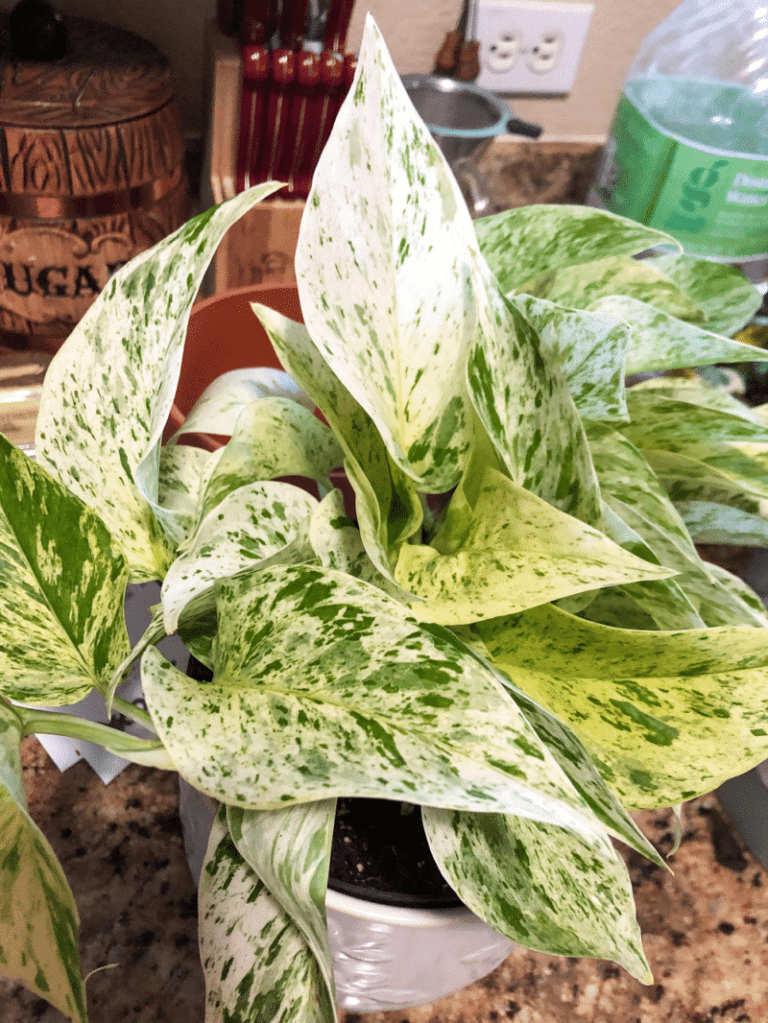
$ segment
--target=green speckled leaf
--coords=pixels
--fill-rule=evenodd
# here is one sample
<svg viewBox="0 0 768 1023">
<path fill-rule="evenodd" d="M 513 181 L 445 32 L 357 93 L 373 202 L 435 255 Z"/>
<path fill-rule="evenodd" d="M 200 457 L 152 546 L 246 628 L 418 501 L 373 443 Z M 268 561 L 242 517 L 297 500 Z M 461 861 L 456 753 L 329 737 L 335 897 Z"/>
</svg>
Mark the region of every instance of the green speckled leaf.
<svg viewBox="0 0 768 1023">
<path fill-rule="evenodd" d="M 625 257 L 600 258 L 583 266 L 574 266 L 547 272 L 518 286 L 518 291 L 546 299 L 568 307 L 586 309 L 599 299 L 611 295 L 624 295 L 647 302 L 671 315 L 694 322 L 703 322 L 705 315 L 701 308 L 682 291 L 661 271 L 646 260 L 636 260 Z"/>
<path fill-rule="evenodd" d="M 768 757 L 768 628 L 733 627 L 675 632 L 641 632 L 612 628 L 580 620 L 549 605 L 512 617 L 474 626 L 495 665 L 510 676 L 512 682 L 574 730 L 608 783 L 629 807 L 660 807 L 675 804 L 710 790 Z"/>
<path fill-rule="evenodd" d="M 442 527 L 431 545 L 402 545 L 395 575 L 400 585 L 424 600 L 411 609 L 421 619 L 452 625 L 498 617 L 587 590 L 648 578 L 663 578 L 673 573 L 623 550 L 597 530 L 561 512 L 490 468 L 482 474 L 474 473 L 470 493 L 460 486 L 455 492 Z"/>
<path fill-rule="evenodd" d="M 230 833 L 240 853 L 301 932 L 316 959 L 327 990 L 327 1003 L 332 1006 L 335 1001 L 335 986 L 331 953 L 329 948 L 325 901 L 336 806 L 336 800 L 322 800 L 270 811 L 248 810 L 232 806 L 227 807 L 227 820 Z"/>
<path fill-rule="evenodd" d="M 335 1013 L 315 959 L 301 933 L 239 853 L 226 828 L 224 808 L 221 808 L 212 828 L 199 888 L 199 932 L 200 952 L 206 983 L 206 1023 L 334 1023 Z"/>
<path fill-rule="evenodd" d="M 287 476 L 301 476 L 321 482 L 326 480 L 329 472 L 343 463 L 344 454 L 329 428 L 302 405 L 285 397 L 265 397 L 246 406 L 239 417 L 231 438 L 206 482 L 199 517 L 204 518 L 231 492 L 250 483 Z"/>
<path fill-rule="evenodd" d="M 598 316 L 583 310 L 572 310 L 532 296 L 520 295 L 511 300 L 537 332 L 544 358 L 556 362 L 566 379 L 575 405 L 582 418 L 604 421 L 626 421 L 627 415 L 624 386 L 626 356 L 630 338 L 629 327 L 619 321 L 622 317 Z"/>
<path fill-rule="evenodd" d="M 755 287 L 738 268 L 688 255 L 668 254 L 648 260 L 664 273 L 705 312 L 705 325 L 709 331 L 730 337 L 747 324 L 761 304 L 762 297 Z"/>
<path fill-rule="evenodd" d="M 169 635 L 177 629 L 182 611 L 193 599 L 210 590 L 216 582 L 242 571 L 272 563 L 273 559 L 302 560 L 312 556 L 299 536 L 300 528 L 317 504 L 317 500 L 301 489 L 286 483 L 267 481 L 241 487 L 224 498 L 202 522 L 189 549 L 174 561 L 164 580 L 161 593 L 165 626 Z"/>
<path fill-rule="evenodd" d="M 733 341 L 702 327 L 687 323 L 635 298 L 622 295 L 612 295 L 600 299 L 588 307 L 595 313 L 626 321 L 631 330 L 626 366 L 627 374 L 727 363 L 754 362 L 768 360 L 768 354 L 752 346 Z"/>
<path fill-rule="evenodd" d="M 163 447 L 160 452 L 160 458 L 157 499 L 152 505 L 154 513 L 168 537 L 174 545 L 182 544 L 192 532 L 195 525 L 202 478 L 212 459 L 212 452 L 184 445 Z"/>
<path fill-rule="evenodd" d="M 19 745 L 21 738 L 21 721 L 11 707 L 0 698 L 0 975 L 22 984 L 30 991 L 46 1000 L 77 1023 L 87 1023 L 85 990 L 80 971 L 78 944 L 78 916 L 71 890 L 56 856 L 42 833 L 29 816 L 23 792 Z"/>
<path fill-rule="evenodd" d="M 484 299 L 480 301 L 480 324 L 477 338 L 471 350 L 467 369 L 469 388 L 475 408 L 512 480 L 556 507 L 592 525 L 600 525 L 599 491 L 582 425 L 562 373 L 558 367 L 544 361 L 537 333 L 516 307 L 503 297 L 483 266 L 478 266 L 478 278 L 485 284 Z"/>
<path fill-rule="evenodd" d="M 524 282 L 540 274 L 563 267 L 576 266 L 609 256 L 630 256 L 661 244 L 680 245 L 671 236 L 614 214 L 583 206 L 563 205 L 532 205 L 510 210 L 475 221 L 475 229 L 482 253 L 505 293 L 517 288 Z"/>
<path fill-rule="evenodd" d="M 161 578 L 170 563 L 171 550 L 148 504 L 136 486 L 136 472 L 145 457 L 152 459 L 168 417 L 177 384 L 188 315 L 207 267 L 224 232 L 259 200 L 281 186 L 269 181 L 195 218 L 118 271 L 72 332 L 46 373 L 35 438 L 36 454 L 39 462 L 98 513 L 126 553 L 135 581 Z"/>
<path fill-rule="evenodd" d="M 673 398 L 657 388 L 651 389 L 632 388 L 626 393 L 631 422 L 621 430 L 638 448 L 676 452 L 698 458 L 706 455 L 709 462 L 716 445 L 737 445 L 741 443 L 768 444 L 768 423 L 764 423 L 746 407 L 722 392 L 681 388 Z M 727 409 L 723 404 L 732 402 L 733 406 Z"/>
<path fill-rule="evenodd" d="M 375 423 L 393 460 L 425 491 L 441 492 L 456 484 L 471 441 L 472 417 L 464 383 L 464 361 L 477 322 L 471 279 L 470 251 L 478 252 L 471 219 L 452 172 L 423 122 L 417 117 L 373 19 L 368 15 L 355 80 L 336 119 L 333 133 L 320 158 L 301 224 L 295 263 L 303 316 L 314 342 L 331 368 Z"/>
<path fill-rule="evenodd" d="M 128 573 L 123 555 L 114 547 L 109 532 L 95 514 L 17 448 L 0 436 L 0 684 L 4 695 L 17 701 L 56 706 L 78 701 L 96 687 L 104 692 L 111 676 L 127 652 L 129 644 L 122 610 Z"/>
<path fill-rule="evenodd" d="M 644 952 L 636 919 L 631 882 L 623 861 L 608 839 L 589 841 L 561 827 L 499 814 L 471 814 L 424 808 L 424 826 L 434 858 L 464 903 L 496 930 L 530 948 L 550 954 L 594 957 L 616 961 L 645 985 L 653 980 Z"/>
<path fill-rule="evenodd" d="M 694 499 L 714 501 L 760 515 L 768 514 L 768 477 L 763 466 L 753 460 L 746 465 L 748 472 L 745 476 L 733 469 L 712 466 L 696 458 L 682 454 L 656 450 L 647 450 L 643 453 L 660 481 L 676 504 Z M 746 466 L 742 463 L 739 467 L 743 470 Z"/>
<path fill-rule="evenodd" d="M 262 323 L 282 363 L 310 396 L 327 420 L 344 451 L 346 474 L 355 492 L 357 520 L 366 551 L 378 570 L 393 582 L 391 561 L 400 542 L 408 538 L 422 525 L 422 509 L 413 482 L 393 463 L 373 422 L 324 361 L 305 327 L 264 306 L 253 304 L 252 308 Z"/>
<path fill-rule="evenodd" d="M 266 367 L 256 367 L 230 371 L 219 376 L 206 388 L 189 413 L 184 422 L 169 443 L 173 444 L 182 435 L 189 432 L 199 432 L 227 436 L 231 436 L 240 415 L 245 407 L 260 399 L 268 397 L 284 397 L 300 403 L 311 412 L 314 407 L 302 390 L 284 371 Z"/>
<path fill-rule="evenodd" d="M 372 586 L 341 573 L 319 567 L 297 566 L 267 569 L 219 584 L 219 639 L 213 682 L 200 686 L 172 667 L 153 649 L 146 651 L 142 664 L 145 697 L 159 735 L 182 775 L 199 789 L 229 804 L 261 809 L 342 795 L 401 799 L 451 808 L 497 810 L 564 824 L 588 832 L 601 827 L 488 667 L 447 630 L 419 623 L 403 607 Z"/>
<path fill-rule="evenodd" d="M 688 501 L 677 504 L 678 510 L 691 536 L 699 543 L 714 544 L 730 543 L 760 546 L 768 546 L 768 518 L 712 501 Z"/>
</svg>

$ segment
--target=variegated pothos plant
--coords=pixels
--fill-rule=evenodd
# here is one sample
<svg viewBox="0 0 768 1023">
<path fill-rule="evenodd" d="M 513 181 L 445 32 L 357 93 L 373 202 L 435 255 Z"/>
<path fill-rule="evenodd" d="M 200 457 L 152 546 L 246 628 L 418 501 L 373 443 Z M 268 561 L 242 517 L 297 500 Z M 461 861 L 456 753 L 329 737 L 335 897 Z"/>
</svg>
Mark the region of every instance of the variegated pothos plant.
<svg viewBox="0 0 768 1023">
<path fill-rule="evenodd" d="M 738 271 L 683 256 L 667 235 L 605 213 L 569 206 L 519 208 L 472 224 L 449 169 L 408 100 L 374 23 L 368 19 L 356 78 L 318 168 L 301 227 L 296 266 L 305 326 L 255 306 L 286 370 L 232 373 L 206 392 L 185 427 L 233 437 L 215 454 L 160 440 L 176 387 L 189 310 L 216 245 L 230 224 L 279 185 L 262 185 L 195 219 L 118 273 L 55 358 L 47 376 L 36 438 L 36 462 L 0 439 L 0 969 L 84 1023 L 87 1005 L 77 957 L 77 913 L 64 874 L 25 806 L 18 742 L 29 733 L 56 732 L 92 739 L 136 762 L 176 771 L 220 804 L 200 889 L 200 937 L 210 1021 L 323 1021 L 334 1019 L 333 975 L 325 927 L 324 899 L 336 796 L 369 796 L 417 803 L 436 862 L 464 903 L 503 934 L 536 950 L 613 959 L 643 981 L 649 980 L 626 870 L 612 837 L 661 862 L 624 807 L 675 805 L 768 758 L 768 620 L 761 601 L 738 578 L 701 560 L 693 540 L 764 544 L 768 536 L 768 410 L 744 406 L 697 375 L 656 377 L 627 389 L 626 375 L 756 359 L 759 353 L 729 339 L 752 315 L 760 298 Z M 73 703 L 95 689 L 155 734 L 147 741 L 44 708 Z M 130 651 L 122 613 L 126 584 L 163 579 L 162 602 L 143 641 Z M 174 630 L 214 673 L 211 683 L 194 682 L 165 661 L 154 644 Z M 140 655 L 147 714 L 115 698 L 115 687 Z M 350 519 L 327 474 L 342 465 L 355 493 L 356 515 Z M 314 493 L 282 481 L 288 475 L 320 484 Z M 639 260 L 633 256 L 660 245 L 670 254 Z"/>
</svg>

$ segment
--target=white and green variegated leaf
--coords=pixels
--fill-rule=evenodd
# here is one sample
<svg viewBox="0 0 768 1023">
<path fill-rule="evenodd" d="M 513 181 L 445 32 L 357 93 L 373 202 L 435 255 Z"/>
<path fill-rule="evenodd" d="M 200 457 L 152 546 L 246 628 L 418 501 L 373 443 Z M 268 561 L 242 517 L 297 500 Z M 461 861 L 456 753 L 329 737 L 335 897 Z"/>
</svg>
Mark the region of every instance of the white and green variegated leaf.
<svg viewBox="0 0 768 1023">
<path fill-rule="evenodd" d="M 174 546 L 180 545 L 189 537 L 195 526 L 202 479 L 212 459 L 212 453 L 199 448 L 183 445 L 161 447 L 160 452 L 159 476 L 156 502 L 151 502 L 154 514 Z"/>
<path fill-rule="evenodd" d="M 254 482 L 289 476 L 301 476 L 327 484 L 328 473 L 343 463 L 343 451 L 328 427 L 303 406 L 287 398 L 273 397 L 253 402 L 244 408 L 237 422 L 230 441 L 206 481 L 199 514 L 201 521 L 229 494 L 241 487 Z"/>
<path fill-rule="evenodd" d="M 482 475 L 474 473 L 470 492 L 461 485 L 454 493 L 442 526 L 431 546 L 410 544 L 402 545 L 395 575 L 399 585 L 423 599 L 412 607 L 413 613 L 424 620 L 454 625 L 492 618 L 600 587 L 646 579 L 658 579 L 673 574 L 671 570 L 649 563 L 620 548 L 599 531 L 565 514 L 489 467 Z"/>
<path fill-rule="evenodd" d="M 632 388 L 626 393 L 631 422 L 621 430 L 640 449 L 666 450 L 701 458 L 710 454 L 719 445 L 737 445 L 743 443 L 768 444 L 768 423 L 764 423 L 745 406 L 723 392 L 711 390 L 687 388 L 678 390 L 674 398 L 658 388 L 650 389 Z"/>
<path fill-rule="evenodd" d="M 768 518 L 712 501 L 688 501 L 679 503 L 677 507 L 690 534 L 697 542 L 715 544 L 729 543 L 759 546 L 768 546 Z"/>
<path fill-rule="evenodd" d="M 227 807 L 228 828 L 237 849 L 300 931 L 316 959 L 327 990 L 327 1003 L 332 1006 L 336 1000 L 332 958 L 329 946 L 325 902 L 332 839 L 335 820 L 336 801 L 332 799 L 294 805 L 276 811 L 245 810 L 234 806 Z"/>
<path fill-rule="evenodd" d="M 550 954 L 593 957 L 616 961 L 642 983 L 651 983 L 652 975 L 644 954 L 636 916 L 631 882 L 622 858 L 607 839 L 590 841 L 561 827 L 499 814 L 473 814 L 423 808 L 424 827 L 435 860 L 464 903 L 495 930 L 532 949 Z"/>
<path fill-rule="evenodd" d="M 619 316 L 597 315 L 587 311 L 568 309 L 543 299 L 521 294 L 511 299 L 537 332 L 545 358 L 556 362 L 565 376 L 575 405 L 582 418 L 601 421 L 627 421 L 624 380 L 630 332 Z"/>
<path fill-rule="evenodd" d="M 593 303 L 589 308 L 595 314 L 625 321 L 631 330 L 625 370 L 629 374 L 726 363 L 756 362 L 768 360 L 768 353 L 749 345 L 728 339 L 701 326 L 688 323 L 657 308 L 653 305 L 625 295 L 609 295 Z"/>
<path fill-rule="evenodd" d="M 0 697 L 0 975 L 22 984 L 29 990 L 45 999 L 77 1023 L 87 1023 L 85 988 L 80 971 L 78 944 L 78 917 L 73 895 L 54 851 L 29 815 L 23 790 L 19 745 L 22 734 L 22 722 L 10 706 Z"/>
<path fill-rule="evenodd" d="M 476 411 L 513 482 L 535 494 L 554 506 L 596 527 L 600 522 L 600 503 L 598 487 L 581 421 L 561 370 L 545 360 L 537 333 L 520 311 L 501 294 L 485 268 L 478 265 L 478 288 L 480 315 L 478 334 L 470 353 L 467 371 L 469 388 Z"/>
<path fill-rule="evenodd" d="M 492 660 L 516 685 L 573 729 L 609 785 L 630 808 L 670 806 L 715 788 L 725 780 L 750 768 L 768 757 L 768 703 L 764 697 L 768 680 L 768 629 L 741 626 L 672 632 L 638 631 L 608 627 L 582 620 L 548 605 L 512 617 L 474 626 Z"/>
<path fill-rule="evenodd" d="M 679 243 L 669 235 L 614 214 L 583 206 L 563 205 L 531 205 L 510 210 L 475 221 L 474 225 L 481 251 L 504 292 L 508 293 L 530 279 L 562 267 L 578 266 L 608 256 L 630 256 L 659 245 L 670 245 L 680 249 Z"/>
<path fill-rule="evenodd" d="M 190 432 L 213 434 L 223 436 L 231 436 L 238 420 L 245 407 L 263 398 L 272 397 L 288 398 L 306 407 L 309 412 L 313 411 L 314 405 L 302 390 L 285 371 L 267 367 L 255 367 L 234 370 L 221 374 L 202 393 L 180 427 L 168 443 L 175 444 L 179 437 Z"/>
<path fill-rule="evenodd" d="M 664 273 L 704 311 L 706 317 L 705 325 L 709 331 L 731 337 L 749 322 L 761 304 L 762 296 L 741 270 L 735 267 L 688 255 L 668 254 L 651 258 L 649 261 Z"/>
<path fill-rule="evenodd" d="M 305 327 L 264 306 L 253 304 L 252 308 L 261 321 L 281 361 L 311 397 L 330 425 L 345 454 L 344 468 L 355 493 L 357 519 L 365 548 L 376 568 L 394 584 L 391 561 L 395 559 L 399 544 L 410 537 L 422 524 L 422 509 L 413 483 L 392 461 L 374 423 L 324 361 Z"/>
<path fill-rule="evenodd" d="M 702 323 L 705 317 L 703 310 L 666 275 L 646 260 L 636 260 L 625 257 L 607 257 L 579 266 L 571 266 L 546 272 L 519 285 L 516 293 L 526 293 L 572 308 L 588 309 L 599 299 L 612 295 L 625 295 L 650 304 L 676 317 Z"/>
<path fill-rule="evenodd" d="M 136 488 L 136 472 L 145 457 L 152 463 L 174 398 L 189 313 L 210 260 L 227 229 L 255 203 L 278 188 L 280 183 L 266 182 L 193 219 L 118 271 L 72 332 L 47 371 L 37 421 L 35 448 L 38 461 L 99 514 L 125 552 L 135 581 L 161 578 L 170 563 L 171 550 L 145 498 Z"/>
<path fill-rule="evenodd" d="M 199 944 L 206 986 L 206 1023 L 334 1023 L 335 1013 L 315 958 L 300 931 L 238 851 L 226 828 L 225 810 L 221 808 L 213 824 L 199 887 Z"/>
<path fill-rule="evenodd" d="M 320 158 L 301 224 L 295 263 L 303 316 L 314 342 L 329 366 L 372 419 L 396 464 L 426 492 L 443 492 L 457 483 L 472 438 L 472 417 L 464 380 L 464 362 L 477 323 L 470 260 L 477 247 L 469 213 L 453 174 L 425 125 L 417 116 L 372 18 L 368 15 L 355 80 L 336 119 L 334 131 Z"/>
<path fill-rule="evenodd" d="M 309 526 L 309 542 L 320 563 L 326 567 L 336 569 L 371 583 L 402 603 L 407 604 L 414 600 L 414 595 L 404 590 L 380 573 L 367 554 L 357 525 L 347 516 L 344 505 L 344 498 L 340 490 L 333 488 L 313 511 Z"/>
<path fill-rule="evenodd" d="M 768 628 L 768 615 L 765 604 L 759 595 L 743 579 L 719 565 L 715 564 L 708 564 L 711 575 L 719 582 L 719 591 L 729 593 L 740 608 L 745 604 L 752 613 L 752 620 L 748 619 L 748 613 L 743 615 L 741 620 L 743 624 L 751 624 Z"/>
<path fill-rule="evenodd" d="M 180 614 L 190 602 L 211 589 L 218 580 L 227 578 L 239 572 L 279 561 L 306 560 L 313 557 L 300 533 L 302 525 L 317 505 L 317 500 L 300 488 L 282 482 L 264 481 L 241 487 L 224 498 L 202 522 L 190 547 L 174 561 L 163 582 L 161 595 L 166 632 L 170 634 L 178 627 Z"/>
<path fill-rule="evenodd" d="M 630 815 L 603 779 L 579 739 L 571 729 L 513 684 L 505 674 L 499 672 L 498 676 L 502 684 L 511 694 L 520 709 L 574 786 L 610 834 L 658 865 L 664 866 L 663 859 L 652 844 L 642 833 Z M 487 653 L 483 644 L 482 656 L 486 657 Z M 474 643 L 480 642 L 477 637 L 473 636 Z"/>
<path fill-rule="evenodd" d="M 759 462 L 748 465 L 748 475 L 714 466 L 691 456 L 659 450 L 646 450 L 643 454 L 676 505 L 691 500 L 713 501 L 762 516 L 768 513 L 768 477 Z"/>
<path fill-rule="evenodd" d="M 233 805 L 262 809 L 341 795 L 396 799 L 460 809 L 498 810 L 560 823 L 588 833 L 599 824 L 493 673 L 448 630 L 419 623 L 402 606 L 371 585 L 341 573 L 314 566 L 270 568 L 219 584 L 219 633 L 213 682 L 200 686 L 172 667 L 152 648 L 141 662 L 146 701 L 159 734 L 181 774 L 202 791 Z"/>
<path fill-rule="evenodd" d="M 129 650 L 123 610 L 128 571 L 123 553 L 116 549 L 107 528 L 90 509 L 6 439 L 0 436 L 0 591 L 0 669 L 2 694 L 17 701 L 55 706 L 79 701 L 95 687 L 104 692 L 113 673 Z"/>
</svg>

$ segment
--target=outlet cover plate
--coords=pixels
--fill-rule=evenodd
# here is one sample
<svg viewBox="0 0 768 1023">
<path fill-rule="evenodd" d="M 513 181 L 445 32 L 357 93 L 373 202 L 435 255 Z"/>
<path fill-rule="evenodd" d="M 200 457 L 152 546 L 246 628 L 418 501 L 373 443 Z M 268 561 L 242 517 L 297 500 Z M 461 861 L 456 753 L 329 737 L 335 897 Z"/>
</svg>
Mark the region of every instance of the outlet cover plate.
<svg viewBox="0 0 768 1023">
<path fill-rule="evenodd" d="M 572 88 L 594 7 L 593 3 L 558 2 L 554 0 L 478 0 L 476 37 L 480 43 L 480 60 L 481 72 L 475 84 L 490 91 L 506 94 L 560 94 L 569 92 Z"/>
</svg>

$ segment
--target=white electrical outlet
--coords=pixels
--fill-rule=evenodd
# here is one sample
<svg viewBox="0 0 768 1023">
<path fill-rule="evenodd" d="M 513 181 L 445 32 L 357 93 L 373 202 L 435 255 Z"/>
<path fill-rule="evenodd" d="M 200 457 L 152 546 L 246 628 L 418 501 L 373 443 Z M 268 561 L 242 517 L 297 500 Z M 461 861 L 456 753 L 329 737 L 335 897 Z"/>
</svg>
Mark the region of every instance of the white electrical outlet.
<svg viewBox="0 0 768 1023">
<path fill-rule="evenodd" d="M 476 83 L 480 87 L 501 93 L 565 93 L 571 90 L 587 33 L 594 5 L 590 3 L 557 2 L 553 0 L 478 0 L 477 38 L 480 43 L 480 59 L 481 71 Z"/>
</svg>

